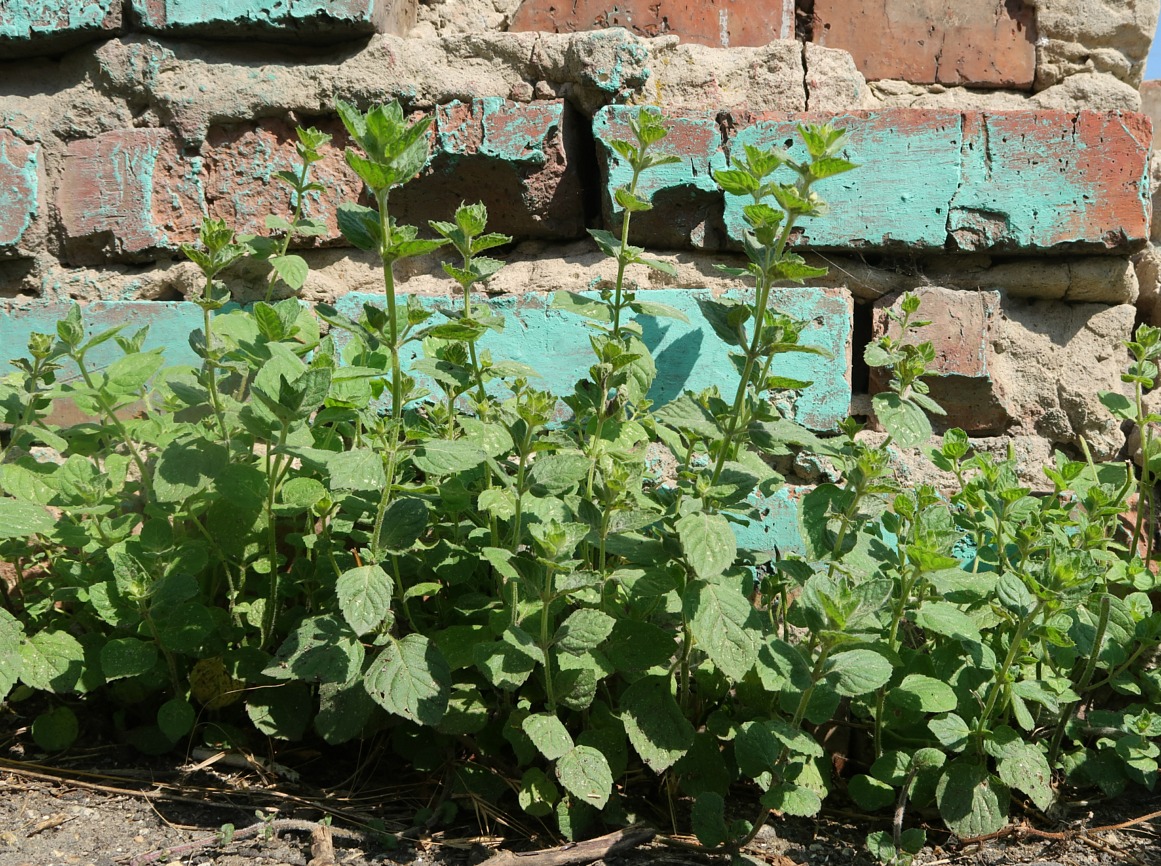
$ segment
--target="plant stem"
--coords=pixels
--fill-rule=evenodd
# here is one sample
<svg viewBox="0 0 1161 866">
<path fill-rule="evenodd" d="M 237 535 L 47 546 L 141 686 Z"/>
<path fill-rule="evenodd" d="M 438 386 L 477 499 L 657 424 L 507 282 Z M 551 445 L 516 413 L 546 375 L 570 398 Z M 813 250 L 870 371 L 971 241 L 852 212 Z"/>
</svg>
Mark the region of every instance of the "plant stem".
<svg viewBox="0 0 1161 866">
<path fill-rule="evenodd" d="M 398 327 L 396 313 L 397 302 L 395 291 L 393 268 L 393 260 L 390 254 L 391 240 L 390 221 L 388 215 L 388 205 L 387 190 L 378 192 L 377 197 L 382 237 L 380 253 L 383 268 L 384 288 L 386 297 L 390 350 L 392 366 L 392 402 L 391 409 L 392 417 L 397 420 L 402 417 L 403 405 L 402 379 L 398 339 Z"/>
</svg>

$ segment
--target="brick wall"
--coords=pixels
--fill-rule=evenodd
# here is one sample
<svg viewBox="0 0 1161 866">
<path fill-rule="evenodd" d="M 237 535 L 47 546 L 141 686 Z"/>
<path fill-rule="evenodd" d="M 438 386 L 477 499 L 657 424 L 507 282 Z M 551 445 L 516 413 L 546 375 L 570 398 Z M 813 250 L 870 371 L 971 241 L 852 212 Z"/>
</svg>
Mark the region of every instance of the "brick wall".
<svg viewBox="0 0 1161 866">
<path fill-rule="evenodd" d="M 434 113 L 432 157 L 420 176 L 395 198 L 398 218 L 423 226 L 465 199 L 486 201 L 494 228 L 517 238 L 488 290 L 524 324 L 497 352 L 551 354 L 558 387 L 572 382 L 583 348 L 570 324 L 546 310 L 552 291 L 588 289 L 610 273 L 584 229 L 620 224 L 611 190 L 628 178 L 610 145 L 643 104 L 663 108 L 673 132 L 663 145 L 681 161 L 645 179 L 656 209 L 635 219 L 635 240 L 676 265 L 677 277 L 654 272 L 636 278 L 666 302 L 684 309 L 699 292 L 745 291 L 711 266 L 737 257 L 740 208 L 710 180 L 736 146 L 792 142 L 797 121 L 833 119 L 850 129 L 848 156 L 863 167 L 827 186 L 833 216 L 804 224 L 796 243 L 831 275 L 779 297 L 834 349 L 835 359 L 792 374 L 816 382 L 795 408 L 803 422 L 827 431 L 849 410 L 865 413 L 873 382 L 858 362 L 863 342 L 887 321 L 882 311 L 907 289 L 921 289 L 935 321 L 939 383 L 952 423 L 969 428 L 980 444 L 1019 441 L 1031 474 L 1052 447 L 1074 447 L 1082 434 L 1100 457 L 1115 454 L 1124 440 L 1096 404 L 1096 391 L 1114 388 L 1135 314 L 1161 320 L 1161 256 L 1151 244 L 1151 127 L 1138 88 L 1160 1 L 1046 0 L 978 4 L 933 0 L 727 0 L 600 3 L 552 0 L 131 0 L 0 0 L 0 344 L 16 352 L 30 330 L 45 330 L 70 299 L 85 300 L 98 318 L 151 322 L 154 335 L 181 358 L 198 280 L 177 252 L 206 215 L 228 219 L 242 231 L 261 232 L 267 214 L 288 215 L 290 202 L 272 174 L 294 163 L 294 125 L 316 125 L 336 137 L 314 172 L 325 188 L 304 205 L 307 213 L 331 219 L 326 232 L 299 250 L 312 267 L 303 298 L 348 305 L 380 286 L 373 262 L 344 244 L 333 221 L 334 206 L 364 193 L 342 158 L 343 134 L 332 107 L 337 97 L 363 105 L 399 98 L 408 110 Z M 667 394 L 731 375 L 712 333 L 695 325 L 657 335 L 655 352 L 669 352 Z M 452 287 L 435 260 L 419 260 L 401 274 L 400 290 L 438 298 Z M 255 297 L 264 275 L 240 272 L 229 281 L 239 300 Z"/>
</svg>

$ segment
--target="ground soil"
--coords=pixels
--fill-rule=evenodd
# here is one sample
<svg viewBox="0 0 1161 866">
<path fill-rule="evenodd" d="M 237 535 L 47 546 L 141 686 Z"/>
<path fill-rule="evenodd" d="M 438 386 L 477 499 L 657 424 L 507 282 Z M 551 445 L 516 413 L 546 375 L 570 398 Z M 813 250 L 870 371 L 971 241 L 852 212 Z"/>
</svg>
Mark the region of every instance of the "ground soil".
<svg viewBox="0 0 1161 866">
<path fill-rule="evenodd" d="M 24 736 L 0 742 L 0 866 L 136 866 L 160 862 L 202 866 L 361 866 L 390 863 L 411 866 L 478 866 L 500 849 L 541 849 L 560 844 L 543 829 L 532 828 L 483 804 L 460 804 L 458 823 L 442 830 L 409 829 L 411 818 L 438 786 L 417 784 L 397 770 L 357 758 L 295 752 L 278 758 L 296 765 L 297 774 L 230 756 L 212 760 L 216 753 L 144 758 L 122 747 L 98 747 L 50 757 L 37 753 Z M 1139 793 L 1112 803 L 1070 804 L 1056 824 L 1027 816 L 1026 830 L 967 846 L 949 838 L 934 819 L 927 826 L 931 845 L 916 858 L 916 866 L 1002 866 L 1009 863 L 1042 866 L 1104 866 L 1108 864 L 1161 864 L 1161 819 L 1112 830 L 1093 830 L 1161 810 L 1161 795 Z M 888 828 L 886 822 L 835 807 L 815 820 L 771 818 L 746 851 L 756 866 L 873 866 L 862 844 L 868 830 Z M 608 860 L 609 866 L 726 866 L 730 861 L 655 841 Z M 329 815 L 335 859 L 326 859 L 320 831 L 310 831 Z M 391 847 L 371 830 L 375 827 L 405 836 Z M 230 823 L 238 830 L 225 845 L 221 828 Z M 544 862 L 521 856 L 520 866 L 545 866 Z M 738 815 L 751 813 L 753 805 L 738 801 Z M 256 832 L 266 822 L 271 833 Z"/>
</svg>

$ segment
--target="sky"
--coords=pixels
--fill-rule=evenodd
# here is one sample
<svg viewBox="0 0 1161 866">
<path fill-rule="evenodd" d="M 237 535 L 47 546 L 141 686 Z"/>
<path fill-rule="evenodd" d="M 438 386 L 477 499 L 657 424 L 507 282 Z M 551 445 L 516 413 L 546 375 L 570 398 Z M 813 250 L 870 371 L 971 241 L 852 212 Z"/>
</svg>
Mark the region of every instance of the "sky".
<svg viewBox="0 0 1161 866">
<path fill-rule="evenodd" d="M 1161 45 L 1158 44 L 1160 40 L 1155 36 L 1152 48 L 1148 58 L 1145 80 L 1150 80 L 1161 79 Z M 1161 26 L 1159 26 L 1159 33 L 1156 35 L 1161 36 Z"/>
</svg>

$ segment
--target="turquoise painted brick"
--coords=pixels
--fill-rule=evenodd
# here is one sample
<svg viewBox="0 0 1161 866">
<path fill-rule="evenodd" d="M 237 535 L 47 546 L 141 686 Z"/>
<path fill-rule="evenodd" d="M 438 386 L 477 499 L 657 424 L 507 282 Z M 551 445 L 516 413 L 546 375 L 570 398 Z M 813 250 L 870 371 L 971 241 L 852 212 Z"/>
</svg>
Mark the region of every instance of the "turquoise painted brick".
<svg viewBox="0 0 1161 866">
<path fill-rule="evenodd" d="M 656 210 L 635 214 L 632 223 L 632 239 L 646 239 L 654 247 L 687 247 L 717 249 L 723 245 L 721 220 L 722 208 L 721 194 L 710 173 L 717 162 L 721 161 L 722 131 L 713 114 L 674 113 L 666 115 L 668 135 L 653 147 L 653 153 L 679 157 L 680 161 L 649 169 L 639 179 L 637 192 L 653 201 Z M 594 115 L 592 127 L 603 179 L 602 214 L 607 224 L 614 227 L 620 224 L 621 210 L 613 198 L 614 190 L 632 183 L 632 170 L 610 145 L 615 139 L 636 142 L 628 124 L 640 108 L 615 105 L 603 108 Z"/>
<path fill-rule="evenodd" d="M 381 32 L 403 35 L 415 22 L 416 0 L 132 0 L 133 10 L 144 29 L 165 32 L 197 33 L 222 38 L 245 36 L 256 33 L 276 38 L 301 36 L 314 42 L 321 38 L 338 39 Z"/>
<path fill-rule="evenodd" d="M 116 326 L 123 326 L 129 335 L 145 325 L 150 326 L 144 349 L 164 348 L 167 363 L 171 365 L 195 365 L 201 362 L 189 346 L 189 335 L 202 327 L 202 312 L 194 303 L 185 302 L 134 301 L 89 302 L 83 309 L 86 334 L 90 336 Z M 5 347 L 5 354 L 0 357 L 0 375 L 12 372 L 10 360 L 16 357 L 25 357 L 29 337 L 34 332 L 56 335 L 56 322 L 68 314 L 71 304 L 22 303 L 0 301 L 0 346 Z M 123 354 L 115 341 L 109 341 L 91 350 L 89 357 L 95 367 L 107 366 Z M 77 373 L 66 368 L 60 378 L 66 379 Z"/>
<path fill-rule="evenodd" d="M 785 484 L 766 498 L 756 494 L 750 498 L 759 512 L 759 519 L 746 526 L 733 525 L 739 548 L 757 551 L 777 551 L 784 555 L 790 553 L 807 556 L 808 552 L 802 538 L 799 521 L 799 501 L 809 489 Z"/>
<path fill-rule="evenodd" d="M 5 129 L 0 128 L 0 254 L 9 254 L 17 250 L 27 230 L 38 213 L 39 175 L 39 145 L 27 144 Z"/>
<path fill-rule="evenodd" d="M 822 117 L 781 113 L 761 116 L 676 115 L 670 120 L 674 133 L 663 146 L 683 159 L 652 176 L 644 187 L 656 207 L 645 219 L 634 218 L 634 236 L 646 244 L 672 245 L 676 234 L 689 234 L 684 245 L 710 248 L 739 244 L 743 226 L 741 208 L 748 200 L 713 192 L 708 172 L 728 165 L 727 154 L 747 145 L 783 149 L 796 161 L 806 157 L 796 128 L 800 122 L 829 121 L 851 133 L 844 155 L 861 166 L 856 171 L 819 182 L 815 189 L 831 206 L 826 218 L 801 220 L 795 241 L 804 246 L 840 249 L 883 248 L 1025 251 L 1059 248 L 1127 252 L 1137 249 L 1149 235 L 1148 159 L 1152 130 L 1145 115 L 1116 112 L 1027 111 L 1002 114 L 910 109 Z M 626 137 L 628 117 L 640 108 L 616 107 L 600 111 L 593 125 L 603 159 L 606 220 L 618 219 L 610 203 L 613 190 L 628 180 L 626 165 L 607 147 L 609 138 Z M 689 203 L 696 194 L 698 217 L 690 231 Z M 713 234 L 718 214 L 723 225 L 721 239 Z M 711 126 L 722 129 L 720 142 L 710 134 Z"/>
<path fill-rule="evenodd" d="M 92 39 L 113 35 L 120 30 L 122 22 L 122 0 L 0 0 L 0 56 L 5 58 L 55 53 Z"/>
<path fill-rule="evenodd" d="M 813 382 L 789 408 L 798 422 L 818 431 L 832 430 L 848 413 L 851 394 L 848 376 L 851 329 L 851 301 L 844 291 L 809 288 L 776 290 L 771 304 L 785 313 L 810 322 L 804 333 L 804 341 L 830 351 L 832 358 L 803 354 L 782 355 L 775 373 Z M 551 308 L 552 295 L 538 294 L 490 299 L 491 308 L 506 316 L 507 324 L 502 334 L 488 333 L 478 344 L 496 357 L 524 362 L 540 372 L 539 386 L 558 394 L 570 393 L 576 381 L 584 376 L 593 362 L 588 330 L 578 317 Z M 686 390 L 699 391 L 712 386 L 731 396 L 739 378 L 727 355 L 727 347 L 703 320 L 695 299 L 707 292 L 669 289 L 648 291 L 648 299 L 675 307 L 685 313 L 690 323 L 669 319 L 642 318 L 643 338 L 655 357 L 659 372 L 649 396 L 656 404 L 666 404 Z M 381 295 L 350 293 L 335 303 L 339 310 L 352 317 L 358 316 L 364 303 L 382 304 Z M 433 308 L 451 305 L 449 300 L 424 299 Z"/>
</svg>

